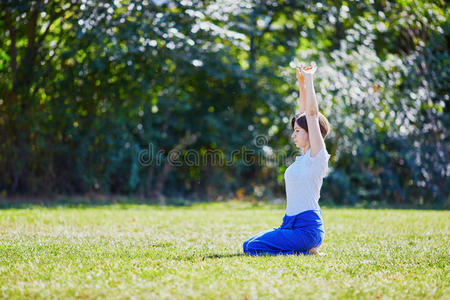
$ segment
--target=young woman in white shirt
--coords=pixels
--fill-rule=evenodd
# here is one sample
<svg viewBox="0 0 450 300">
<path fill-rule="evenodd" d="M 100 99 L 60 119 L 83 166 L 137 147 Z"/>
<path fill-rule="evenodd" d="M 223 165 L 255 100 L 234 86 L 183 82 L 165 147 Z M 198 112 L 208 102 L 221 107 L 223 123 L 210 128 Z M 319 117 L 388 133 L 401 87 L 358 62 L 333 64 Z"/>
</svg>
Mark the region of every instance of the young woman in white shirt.
<svg viewBox="0 0 450 300">
<path fill-rule="evenodd" d="M 324 237 L 324 227 L 320 207 L 318 203 L 322 184 L 328 170 L 328 161 L 330 157 L 326 149 L 324 140 L 329 130 L 329 124 L 327 120 L 319 111 L 313 83 L 313 76 L 318 68 L 314 65 L 306 68 L 302 66 L 296 70 L 300 93 L 299 98 L 299 106 L 300 112 L 292 118 L 291 125 L 293 132 L 291 137 L 296 146 L 303 150 L 303 155 L 297 156 L 295 162 L 288 167 L 284 174 L 287 200 L 286 210 L 282 225 L 278 228 L 265 231 L 257 234 L 243 243 L 244 252 L 251 255 L 308 254 L 318 254 Z"/>
</svg>

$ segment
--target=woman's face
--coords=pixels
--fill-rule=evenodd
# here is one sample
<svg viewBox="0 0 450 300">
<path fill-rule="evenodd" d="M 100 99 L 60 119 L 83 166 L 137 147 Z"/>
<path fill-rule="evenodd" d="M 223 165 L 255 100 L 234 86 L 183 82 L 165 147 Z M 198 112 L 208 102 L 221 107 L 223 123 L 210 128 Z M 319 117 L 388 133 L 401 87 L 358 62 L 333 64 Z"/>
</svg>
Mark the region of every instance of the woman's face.
<svg viewBox="0 0 450 300">
<path fill-rule="evenodd" d="M 294 129 L 294 130 L 291 136 L 295 144 L 298 148 L 307 148 L 309 145 L 309 136 L 307 131 L 302 128 L 295 122 Z"/>
</svg>

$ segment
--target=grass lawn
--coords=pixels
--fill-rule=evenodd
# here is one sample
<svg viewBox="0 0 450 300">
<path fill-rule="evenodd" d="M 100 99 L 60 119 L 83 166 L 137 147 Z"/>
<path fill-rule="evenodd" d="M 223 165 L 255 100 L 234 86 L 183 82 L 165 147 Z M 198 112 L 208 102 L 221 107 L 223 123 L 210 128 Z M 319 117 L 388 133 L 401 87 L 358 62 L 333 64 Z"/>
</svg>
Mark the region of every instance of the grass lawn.
<svg viewBox="0 0 450 300">
<path fill-rule="evenodd" d="M 162 207 L 142 205 L 116 205 L 96 207 L 67 208 L 61 207 L 0 210 L 0 298 L 7 298 L 165 298 L 213 298 L 240 299 L 271 298 L 322 299 L 330 298 L 385 299 L 450 299 L 449 254 L 449 241 L 450 211 L 340 209 L 324 207 L 323 212 L 326 233 L 322 250 L 326 256 L 295 256 L 253 257 L 243 255 L 242 242 L 260 231 L 280 226 L 284 212 L 284 206 L 230 203 L 201 204 L 185 207 Z"/>
</svg>

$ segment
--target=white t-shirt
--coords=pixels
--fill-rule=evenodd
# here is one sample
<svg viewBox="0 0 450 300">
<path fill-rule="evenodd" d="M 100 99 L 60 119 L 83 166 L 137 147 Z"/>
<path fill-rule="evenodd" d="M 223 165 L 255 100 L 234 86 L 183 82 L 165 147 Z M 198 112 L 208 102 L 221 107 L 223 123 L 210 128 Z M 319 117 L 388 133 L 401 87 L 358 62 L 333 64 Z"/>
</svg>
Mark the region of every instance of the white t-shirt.
<svg viewBox="0 0 450 300">
<path fill-rule="evenodd" d="M 323 148 L 313 157 L 310 156 L 310 147 L 306 153 L 300 156 L 297 156 L 295 162 L 290 165 L 286 170 L 284 174 L 286 189 L 287 204 L 286 207 L 286 215 L 292 216 L 307 210 L 320 209 L 318 202 L 320 197 L 320 190 L 323 182 L 323 178 L 327 175 L 328 169 L 328 161 L 330 157 L 325 147 Z"/>
</svg>

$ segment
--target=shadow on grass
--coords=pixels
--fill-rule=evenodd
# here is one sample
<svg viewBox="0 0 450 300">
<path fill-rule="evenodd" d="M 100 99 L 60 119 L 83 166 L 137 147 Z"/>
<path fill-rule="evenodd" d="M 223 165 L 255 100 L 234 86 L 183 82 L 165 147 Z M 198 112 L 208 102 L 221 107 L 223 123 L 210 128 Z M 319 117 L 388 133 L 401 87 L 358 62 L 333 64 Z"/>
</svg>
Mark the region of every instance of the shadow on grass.
<svg viewBox="0 0 450 300">
<path fill-rule="evenodd" d="M 234 253 L 232 254 L 214 254 L 203 256 L 203 259 L 208 259 L 225 258 L 233 257 L 248 256 L 244 253 Z"/>
<path fill-rule="evenodd" d="M 219 259 L 223 258 L 240 257 L 246 256 L 249 257 L 255 257 L 255 256 L 246 254 L 244 253 L 233 253 L 229 254 L 214 254 L 199 256 L 190 256 L 181 258 L 180 260 L 189 260 L 189 261 L 197 259 L 205 260 L 208 259 Z M 275 255 L 269 254 L 261 254 L 256 256 L 264 257 L 271 257 L 290 256 L 305 256 L 320 257 L 323 255 L 316 255 L 318 256 L 312 255 L 308 255 L 301 253 L 297 254 L 279 254 Z"/>
<path fill-rule="evenodd" d="M 246 254 L 241 252 L 241 253 L 218 254 L 210 254 L 202 255 L 198 254 L 196 255 L 178 256 L 170 258 L 170 259 L 180 261 L 195 261 L 202 260 L 202 261 L 210 259 L 218 259 L 227 258 L 238 257 L 247 256 Z"/>
</svg>

